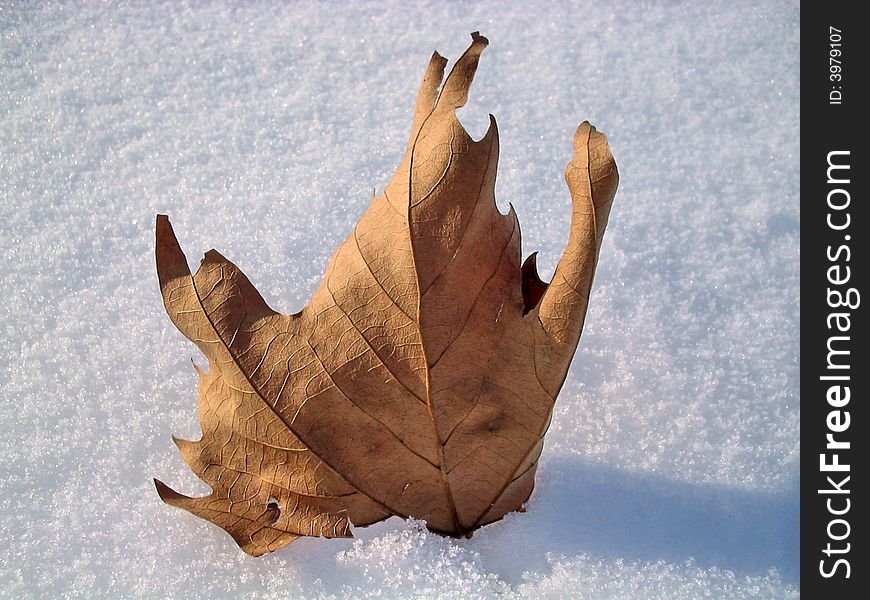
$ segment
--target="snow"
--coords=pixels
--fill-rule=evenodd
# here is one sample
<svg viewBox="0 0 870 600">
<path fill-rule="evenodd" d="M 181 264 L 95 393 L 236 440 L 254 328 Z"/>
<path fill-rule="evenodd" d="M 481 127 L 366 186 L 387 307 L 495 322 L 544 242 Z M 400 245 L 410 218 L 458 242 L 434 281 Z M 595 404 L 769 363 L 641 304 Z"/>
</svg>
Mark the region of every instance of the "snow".
<svg viewBox="0 0 870 600">
<path fill-rule="evenodd" d="M 799 364 L 799 6 L 797 2 L 446 3 L 428 0 L 416 3 L 114 3 L 0 3 L 0 270 L 5 290 L 0 302 L 0 594 L 15 597 L 316 598 L 798 598 Z M 584 337 L 561 395 L 528 508 L 463 540 L 445 539 L 396 518 L 355 532 L 358 540 L 303 539 L 261 560 L 244 556 L 222 530 L 159 501 L 150 479 L 156 476 L 189 495 L 208 491 L 183 463 L 169 436 L 197 438 L 196 378 L 188 360 L 200 353 L 172 327 L 161 306 L 153 261 L 153 216 L 168 212 L 192 263 L 213 246 L 239 265 L 278 311 L 294 312 L 306 304 L 332 252 L 392 174 L 405 148 L 416 90 L 432 50 L 456 60 L 478 29 L 491 40 L 461 119 L 473 136 L 483 135 L 489 111 L 498 117 L 502 150 L 497 191 L 501 207 L 513 202 L 523 227 L 525 255 L 538 249 L 542 275 L 551 274 L 568 234 L 569 199 L 562 177 L 576 124 L 587 118 L 608 135 L 622 176 L 603 250 Z"/>
</svg>

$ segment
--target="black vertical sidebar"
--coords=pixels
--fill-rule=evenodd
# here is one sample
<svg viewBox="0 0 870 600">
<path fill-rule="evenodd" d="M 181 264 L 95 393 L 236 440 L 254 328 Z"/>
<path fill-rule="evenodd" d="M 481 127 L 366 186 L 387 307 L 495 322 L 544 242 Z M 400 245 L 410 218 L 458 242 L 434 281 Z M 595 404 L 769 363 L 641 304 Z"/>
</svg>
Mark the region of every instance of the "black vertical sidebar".
<svg viewBox="0 0 870 600">
<path fill-rule="evenodd" d="M 867 40 L 870 35 L 870 23 L 858 14 L 861 3 L 821 2 L 802 4 L 801 25 L 801 417 L 801 590 L 808 598 L 863 599 L 870 588 L 870 563 L 867 559 L 870 536 L 866 530 L 867 494 L 860 493 L 870 482 L 867 460 L 870 432 L 866 407 L 870 369 L 866 323 L 870 294 L 865 284 L 870 263 L 865 249 L 870 230 L 866 181 L 870 176 L 867 164 Z"/>
</svg>

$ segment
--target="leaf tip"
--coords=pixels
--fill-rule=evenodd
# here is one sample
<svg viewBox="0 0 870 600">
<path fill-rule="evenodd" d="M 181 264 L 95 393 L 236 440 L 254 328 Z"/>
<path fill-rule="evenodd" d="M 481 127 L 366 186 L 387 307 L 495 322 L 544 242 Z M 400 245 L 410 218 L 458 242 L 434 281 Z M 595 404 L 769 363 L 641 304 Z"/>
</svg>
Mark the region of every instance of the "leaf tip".
<svg viewBox="0 0 870 600">
<path fill-rule="evenodd" d="M 445 67 L 448 62 L 448 59 L 440 54 L 436 49 L 431 56 L 430 62 L 434 65 L 439 68 L 443 77 L 443 72 Z"/>
<path fill-rule="evenodd" d="M 200 380 L 208 373 L 203 369 L 196 363 L 195 359 L 191 357 L 191 364 L 194 369 L 200 378 Z"/>
<path fill-rule="evenodd" d="M 608 138 L 604 133 L 599 131 L 587 121 L 583 121 L 578 127 L 573 138 L 575 153 L 574 159 L 568 166 L 568 171 L 575 167 L 590 172 L 593 184 L 607 177 L 614 179 L 612 188 L 614 192 L 618 178 L 615 161 L 609 146 Z"/>
<path fill-rule="evenodd" d="M 163 233 L 167 233 L 172 232 L 172 226 L 169 220 L 168 215 L 158 213 L 156 216 L 155 225 L 158 238 L 159 239 Z"/>
<path fill-rule="evenodd" d="M 523 315 L 527 314 L 537 306 L 547 289 L 549 284 L 542 281 L 539 276 L 537 269 L 537 258 L 538 252 L 534 252 L 526 258 L 521 268 L 522 282 L 522 292 L 524 304 Z"/>
<path fill-rule="evenodd" d="M 471 34 L 473 42 L 454 65 L 443 86 L 437 100 L 436 106 L 441 108 L 454 110 L 463 106 L 467 103 L 469 89 L 473 80 L 480 56 L 490 42 L 476 31 Z"/>
<path fill-rule="evenodd" d="M 594 137 L 602 136 L 603 134 L 598 133 L 596 128 L 587 120 L 585 120 L 576 128 L 573 140 L 574 142 L 575 148 L 588 144 Z"/>
<path fill-rule="evenodd" d="M 158 214 L 156 219 L 155 236 L 155 257 L 160 287 L 164 288 L 166 284 L 176 278 L 190 275 L 186 259 L 167 215 Z"/>
<path fill-rule="evenodd" d="M 153 478 L 153 482 L 155 486 L 160 499 L 164 502 L 171 505 L 175 505 L 183 496 L 175 491 L 158 479 Z"/>
<path fill-rule="evenodd" d="M 494 144 L 494 149 L 495 157 L 497 160 L 499 148 L 499 133 L 497 123 L 494 115 L 490 113 L 489 116 L 489 124 L 486 132 L 480 140 L 476 140 L 474 143 Z"/>
<path fill-rule="evenodd" d="M 606 134 L 600 131 L 586 119 L 576 128 L 574 139 L 575 147 L 584 146 L 605 146 L 608 142 Z"/>
<path fill-rule="evenodd" d="M 173 435 L 171 439 L 178 449 L 186 463 L 196 472 L 204 468 L 199 442 L 192 441 L 177 437 Z"/>
</svg>

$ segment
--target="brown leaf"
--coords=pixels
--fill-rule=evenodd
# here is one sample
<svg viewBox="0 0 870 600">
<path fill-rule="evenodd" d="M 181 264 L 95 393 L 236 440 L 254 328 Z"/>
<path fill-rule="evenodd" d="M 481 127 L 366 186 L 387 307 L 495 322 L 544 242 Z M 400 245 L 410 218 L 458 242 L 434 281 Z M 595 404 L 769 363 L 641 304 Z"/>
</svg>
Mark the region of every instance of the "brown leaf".
<svg viewBox="0 0 870 600">
<path fill-rule="evenodd" d="M 534 255 L 520 268 L 520 231 L 514 210 L 502 216 L 493 200 L 499 145 L 495 119 L 481 141 L 472 140 L 454 114 L 464 104 L 486 39 L 475 32 L 473 42 L 441 86 L 446 60 L 434 53 L 419 92 L 412 134 L 403 162 L 383 194 L 377 197 L 330 262 L 321 285 L 304 311 L 290 316 L 273 312 L 240 269 L 212 249 L 192 277 L 167 217 L 157 216 L 157 270 L 166 308 L 174 324 L 208 356 L 209 372 L 200 374 L 200 414 L 203 436 L 199 442 L 175 440 L 189 466 L 214 489 L 206 498 L 189 498 L 156 481 L 162 499 L 223 527 L 247 553 L 258 555 L 280 548 L 300 536 L 349 537 L 351 524 L 366 525 L 393 515 L 424 519 L 432 530 L 460 537 L 519 508 L 529 497 L 555 398 L 562 385 L 581 332 L 601 240 L 617 184 L 617 170 L 604 136 L 584 121 L 574 135 L 575 155 L 565 172 L 574 206 L 569 243 L 549 286 L 538 279 Z"/>
</svg>

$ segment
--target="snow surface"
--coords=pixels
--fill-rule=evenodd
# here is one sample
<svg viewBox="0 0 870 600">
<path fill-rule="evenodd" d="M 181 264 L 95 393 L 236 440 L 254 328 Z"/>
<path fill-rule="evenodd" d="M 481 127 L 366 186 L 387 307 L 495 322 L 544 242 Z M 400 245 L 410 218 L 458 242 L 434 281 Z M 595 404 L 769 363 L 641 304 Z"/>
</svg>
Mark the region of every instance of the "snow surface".
<svg viewBox="0 0 870 600">
<path fill-rule="evenodd" d="M 411 3 L 0 3 L 0 307 L 0 594 L 12 597 L 331 598 L 790 598 L 798 597 L 799 425 L 799 3 L 699 2 L 468 3 L 427 1 Z M 525 254 L 538 249 L 542 274 L 551 274 L 566 239 L 570 204 L 562 177 L 576 124 L 587 118 L 608 135 L 621 169 L 621 184 L 603 249 L 586 330 L 558 405 L 528 510 L 482 529 L 470 540 L 444 539 L 396 518 L 356 532 L 358 540 L 305 539 L 261 560 L 244 556 L 222 530 L 159 501 L 150 478 L 157 476 L 189 495 L 208 490 L 184 465 L 169 435 L 198 438 L 195 374 L 189 361 L 200 354 L 168 321 L 159 296 L 153 260 L 154 215 L 168 212 L 194 267 L 204 250 L 217 247 L 248 274 L 274 308 L 289 313 L 305 305 L 331 254 L 399 163 L 409 130 L 416 90 L 432 50 L 456 60 L 478 29 L 491 40 L 461 120 L 476 138 L 484 133 L 489 111 L 498 117 L 502 151 L 497 192 L 502 208 L 513 202 L 523 227 Z"/>
</svg>

